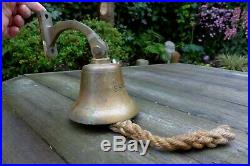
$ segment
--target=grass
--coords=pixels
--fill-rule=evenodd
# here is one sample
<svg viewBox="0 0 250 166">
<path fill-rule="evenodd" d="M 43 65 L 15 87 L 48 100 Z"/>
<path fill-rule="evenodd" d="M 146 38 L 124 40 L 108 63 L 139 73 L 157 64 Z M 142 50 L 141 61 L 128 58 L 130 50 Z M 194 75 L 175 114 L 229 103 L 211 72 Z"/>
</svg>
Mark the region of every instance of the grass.
<svg viewBox="0 0 250 166">
<path fill-rule="evenodd" d="M 242 56 L 235 54 L 221 54 L 217 57 L 217 61 L 218 61 L 220 66 L 223 68 L 230 70 L 233 70 L 247 72 L 248 70 L 248 60 L 247 56 Z"/>
</svg>

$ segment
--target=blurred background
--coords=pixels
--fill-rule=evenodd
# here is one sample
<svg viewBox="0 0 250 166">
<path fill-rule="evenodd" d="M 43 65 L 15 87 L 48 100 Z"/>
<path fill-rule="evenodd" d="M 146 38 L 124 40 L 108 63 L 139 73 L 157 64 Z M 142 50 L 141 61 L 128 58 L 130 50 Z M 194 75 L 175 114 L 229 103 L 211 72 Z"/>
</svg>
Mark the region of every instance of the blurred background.
<svg viewBox="0 0 250 166">
<path fill-rule="evenodd" d="M 224 68 L 232 70 L 247 71 L 248 37 L 248 12 L 247 3 L 42 3 L 52 15 L 54 23 L 61 20 L 75 19 L 88 25 L 95 31 L 105 40 L 109 47 L 109 55 L 112 60 L 121 64 L 124 66 L 135 65 L 137 59 L 146 59 L 151 64 L 168 63 L 175 62 Z M 21 74 L 30 73 L 81 69 L 83 65 L 88 64 L 92 58 L 89 46 L 85 37 L 78 32 L 72 31 L 67 31 L 62 34 L 57 42 L 59 54 L 55 59 L 48 59 L 44 55 L 37 19 L 35 15 L 29 19 L 19 35 L 15 38 L 8 40 L 3 39 L 2 63 L 3 61 L 2 76 L 3 80 L 9 79 Z M 173 53 L 168 52 L 166 41 L 170 41 L 176 47 Z"/>
</svg>

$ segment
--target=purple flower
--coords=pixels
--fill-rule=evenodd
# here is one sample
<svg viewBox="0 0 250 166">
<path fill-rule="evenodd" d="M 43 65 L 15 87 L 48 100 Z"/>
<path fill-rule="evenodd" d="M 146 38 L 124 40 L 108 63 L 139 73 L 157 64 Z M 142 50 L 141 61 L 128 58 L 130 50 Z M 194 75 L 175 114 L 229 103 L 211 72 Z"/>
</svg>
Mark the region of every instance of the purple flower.
<svg viewBox="0 0 250 166">
<path fill-rule="evenodd" d="M 237 27 L 237 25 L 240 19 L 241 10 L 240 7 L 238 7 L 234 9 L 232 18 L 231 19 L 231 24 L 233 27 Z"/>
<path fill-rule="evenodd" d="M 246 11 L 241 11 L 241 7 L 236 7 L 234 10 L 230 9 L 223 8 L 219 8 L 205 4 L 207 5 L 203 5 L 200 7 L 199 22 L 199 26 L 205 31 L 205 35 L 210 38 L 212 38 L 219 34 L 225 35 L 224 36 L 224 40 L 229 40 L 236 36 L 240 29 L 244 29 L 244 31 L 247 37 L 248 31 L 248 12 Z"/>
<path fill-rule="evenodd" d="M 242 26 L 245 31 L 245 34 L 247 38 L 248 36 L 248 11 L 244 10 L 241 15 L 242 25 Z"/>
<path fill-rule="evenodd" d="M 229 40 L 234 37 L 235 37 L 236 33 L 237 35 L 237 30 L 235 27 L 231 29 L 230 28 L 226 29 L 225 33 L 223 34 L 225 34 L 224 39 L 225 40 Z"/>
</svg>

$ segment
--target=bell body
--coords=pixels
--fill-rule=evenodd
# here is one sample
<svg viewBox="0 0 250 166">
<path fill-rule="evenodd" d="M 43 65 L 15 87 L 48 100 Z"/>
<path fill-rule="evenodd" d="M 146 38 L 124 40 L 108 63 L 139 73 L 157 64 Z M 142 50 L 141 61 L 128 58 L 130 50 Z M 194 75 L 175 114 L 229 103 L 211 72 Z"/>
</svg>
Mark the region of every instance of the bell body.
<svg viewBox="0 0 250 166">
<path fill-rule="evenodd" d="M 83 67 L 81 73 L 81 79 L 79 96 L 77 100 L 73 105 L 72 109 L 69 112 L 69 118 L 74 121 L 79 123 L 88 124 L 110 124 L 130 119 L 138 114 L 138 109 L 134 102 L 128 94 L 125 88 L 122 73 L 121 68 L 119 64 L 103 63 L 105 64 L 90 64 Z"/>
</svg>

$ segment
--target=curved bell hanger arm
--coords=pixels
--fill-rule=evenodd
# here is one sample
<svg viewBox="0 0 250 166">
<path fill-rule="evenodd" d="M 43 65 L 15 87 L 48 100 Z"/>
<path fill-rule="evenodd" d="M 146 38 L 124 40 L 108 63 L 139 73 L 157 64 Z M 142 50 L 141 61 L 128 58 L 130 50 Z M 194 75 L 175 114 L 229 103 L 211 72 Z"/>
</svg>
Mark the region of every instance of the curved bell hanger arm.
<svg viewBox="0 0 250 166">
<path fill-rule="evenodd" d="M 93 54 L 93 59 L 108 59 L 107 54 L 108 48 L 106 44 L 91 28 L 84 24 L 78 21 L 74 20 L 60 21 L 54 25 L 53 26 L 52 18 L 49 12 L 45 11 L 42 11 L 37 13 L 40 27 L 41 35 L 43 42 L 44 52 L 45 50 L 45 55 L 49 57 L 54 57 L 58 54 L 56 46 L 56 41 L 62 32 L 66 31 L 67 30 L 77 30 L 84 34 L 87 38 L 88 41 L 90 45 L 92 56 Z"/>
</svg>

